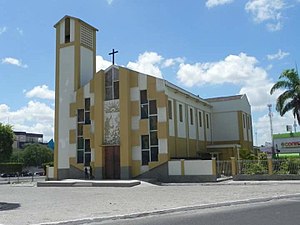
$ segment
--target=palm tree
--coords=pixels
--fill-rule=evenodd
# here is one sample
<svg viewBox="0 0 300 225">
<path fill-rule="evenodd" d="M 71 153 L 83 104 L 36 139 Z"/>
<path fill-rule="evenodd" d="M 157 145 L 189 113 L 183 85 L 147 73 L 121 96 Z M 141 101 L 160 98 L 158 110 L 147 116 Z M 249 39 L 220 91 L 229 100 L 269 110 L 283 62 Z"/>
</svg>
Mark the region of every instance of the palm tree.
<svg viewBox="0 0 300 225">
<path fill-rule="evenodd" d="M 296 117 L 299 125 L 300 125 L 300 80 L 298 72 L 298 70 L 293 69 L 289 69 L 284 71 L 283 71 L 279 77 L 279 79 L 273 86 L 270 91 L 270 94 L 273 94 L 276 90 L 281 89 L 285 89 L 285 90 L 277 99 L 276 105 L 276 109 L 280 114 L 282 116 L 287 112 L 291 110 L 292 110 L 295 119 Z"/>
</svg>

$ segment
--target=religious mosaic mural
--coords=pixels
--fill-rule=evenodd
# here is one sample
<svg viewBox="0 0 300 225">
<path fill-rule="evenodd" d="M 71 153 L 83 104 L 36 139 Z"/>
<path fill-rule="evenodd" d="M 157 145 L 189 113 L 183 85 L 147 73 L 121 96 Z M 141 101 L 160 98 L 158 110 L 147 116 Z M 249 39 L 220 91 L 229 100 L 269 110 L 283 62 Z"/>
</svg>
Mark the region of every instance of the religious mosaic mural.
<svg viewBox="0 0 300 225">
<path fill-rule="evenodd" d="M 105 110 L 104 115 L 104 122 L 105 126 L 104 131 L 104 140 L 105 144 L 114 144 L 118 145 L 120 142 L 120 110 L 119 99 L 115 100 L 105 101 L 104 106 Z"/>
</svg>

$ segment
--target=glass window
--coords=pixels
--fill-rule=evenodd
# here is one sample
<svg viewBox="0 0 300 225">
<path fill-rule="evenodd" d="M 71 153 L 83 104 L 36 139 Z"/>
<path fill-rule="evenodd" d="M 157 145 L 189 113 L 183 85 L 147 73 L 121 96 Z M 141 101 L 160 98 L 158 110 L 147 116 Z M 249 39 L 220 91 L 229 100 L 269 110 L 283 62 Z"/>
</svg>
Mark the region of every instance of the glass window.
<svg viewBox="0 0 300 225">
<path fill-rule="evenodd" d="M 84 149 L 84 141 L 83 137 L 78 137 L 77 140 L 77 149 Z"/>
<path fill-rule="evenodd" d="M 90 118 L 90 112 L 85 112 L 85 124 L 90 124 L 91 123 Z"/>
<path fill-rule="evenodd" d="M 202 114 L 203 113 L 199 112 L 199 126 L 202 127 Z"/>
<path fill-rule="evenodd" d="M 142 135 L 141 138 L 142 145 L 142 149 L 149 149 L 149 136 L 147 135 Z"/>
<path fill-rule="evenodd" d="M 90 98 L 85 98 L 85 109 L 86 111 L 90 111 Z"/>
<path fill-rule="evenodd" d="M 151 116 L 149 117 L 150 123 L 150 130 L 157 130 L 157 116 Z"/>
<path fill-rule="evenodd" d="M 109 87 L 112 86 L 112 73 L 110 69 L 105 75 L 105 87 Z"/>
<path fill-rule="evenodd" d="M 206 120 L 207 128 L 209 128 L 209 116 L 210 115 L 206 114 Z"/>
<path fill-rule="evenodd" d="M 114 94 L 114 99 L 119 99 L 119 81 L 115 81 L 117 82 L 114 82 L 114 88 L 113 86 Z"/>
<path fill-rule="evenodd" d="M 158 147 L 151 147 L 151 161 L 158 161 Z"/>
<path fill-rule="evenodd" d="M 154 131 L 150 132 L 150 144 L 153 145 L 158 145 L 157 131 Z"/>
<path fill-rule="evenodd" d="M 84 122 L 84 109 L 78 109 L 77 112 L 77 121 L 80 122 Z"/>
<path fill-rule="evenodd" d="M 85 152 L 90 152 L 91 151 L 90 144 L 90 139 L 85 139 Z"/>
<path fill-rule="evenodd" d="M 183 113 L 182 106 L 183 105 L 179 104 L 179 121 L 182 122 L 183 122 Z"/>
<path fill-rule="evenodd" d="M 112 80 L 117 81 L 119 80 L 119 70 L 114 68 L 113 67 L 114 79 Z"/>
<path fill-rule="evenodd" d="M 91 158 L 91 153 L 87 153 L 83 154 L 85 155 L 85 160 L 84 163 L 85 161 L 84 165 L 86 166 L 90 166 Z"/>
<path fill-rule="evenodd" d="M 77 124 L 77 135 L 79 136 L 83 136 L 83 124 Z"/>
<path fill-rule="evenodd" d="M 148 165 L 149 161 L 149 151 L 142 151 L 142 165 Z"/>
<path fill-rule="evenodd" d="M 112 100 L 112 93 L 113 95 L 112 91 L 112 87 L 106 87 L 105 90 L 105 100 Z"/>
<path fill-rule="evenodd" d="M 168 109 L 169 119 L 172 119 L 172 101 L 170 100 L 168 100 Z"/>
<path fill-rule="evenodd" d="M 143 90 L 141 91 L 140 92 L 140 100 L 141 104 L 148 103 L 147 94 L 147 90 Z"/>
<path fill-rule="evenodd" d="M 146 105 L 141 105 L 141 119 L 149 118 L 148 117 L 148 104 L 144 104 Z"/>
<path fill-rule="evenodd" d="M 157 111 L 156 100 L 150 100 L 149 103 L 150 110 L 148 111 L 150 111 L 150 115 L 153 114 L 157 114 Z"/>
<path fill-rule="evenodd" d="M 83 163 L 84 161 L 84 157 L 83 159 L 84 153 L 82 149 L 81 151 L 77 151 L 77 163 Z"/>
<path fill-rule="evenodd" d="M 190 108 L 190 124 L 193 125 L 194 124 L 193 119 L 193 110 L 194 109 Z"/>
<path fill-rule="evenodd" d="M 243 121 L 243 126 L 245 129 L 245 114 L 242 115 L 243 119 L 242 117 Z"/>
</svg>

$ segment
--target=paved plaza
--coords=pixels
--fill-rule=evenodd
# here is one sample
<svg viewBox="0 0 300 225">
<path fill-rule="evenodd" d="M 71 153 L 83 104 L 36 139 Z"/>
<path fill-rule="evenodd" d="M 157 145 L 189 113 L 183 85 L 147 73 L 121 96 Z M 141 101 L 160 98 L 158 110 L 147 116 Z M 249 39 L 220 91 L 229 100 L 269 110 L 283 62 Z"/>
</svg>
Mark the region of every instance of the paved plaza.
<svg viewBox="0 0 300 225">
<path fill-rule="evenodd" d="M 265 201 L 282 196 L 291 196 L 300 195 L 300 181 L 262 182 L 245 182 L 225 181 L 220 183 L 188 184 L 170 184 L 163 186 L 154 185 L 149 183 L 143 182 L 139 185 L 132 187 L 37 187 L 35 183 L 11 184 L 4 184 L 0 185 L 0 191 L 1 195 L 0 204 L 0 224 L 53 224 L 64 222 L 64 224 L 79 224 L 88 223 L 88 221 L 99 221 L 104 218 L 116 217 L 126 215 L 137 215 L 145 213 L 161 213 L 164 211 L 175 211 L 187 209 L 212 207 L 257 201 Z M 14 206 L 10 209 L 5 209 L 4 204 Z"/>
</svg>

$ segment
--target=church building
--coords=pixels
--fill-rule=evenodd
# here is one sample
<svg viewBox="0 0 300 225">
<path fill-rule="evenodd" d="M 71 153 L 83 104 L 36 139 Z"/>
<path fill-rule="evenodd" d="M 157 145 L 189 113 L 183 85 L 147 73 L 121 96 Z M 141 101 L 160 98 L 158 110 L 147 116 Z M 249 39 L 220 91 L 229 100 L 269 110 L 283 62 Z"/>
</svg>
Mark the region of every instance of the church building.
<svg viewBox="0 0 300 225">
<path fill-rule="evenodd" d="M 85 167 L 92 168 L 95 179 L 128 179 L 141 177 L 150 171 L 154 171 L 173 159 L 209 159 L 214 156 L 219 160 L 228 160 L 233 156 L 238 157 L 241 149 L 250 151 L 253 147 L 252 132 L 251 107 L 245 95 L 241 95 L 204 99 L 181 88 L 165 80 L 120 66 L 113 64 L 105 70 L 96 71 L 96 35 L 97 29 L 76 17 L 66 16 L 55 24 L 56 34 L 55 121 L 55 139 L 54 162 L 55 179 L 76 178 L 84 178 Z"/>
</svg>

